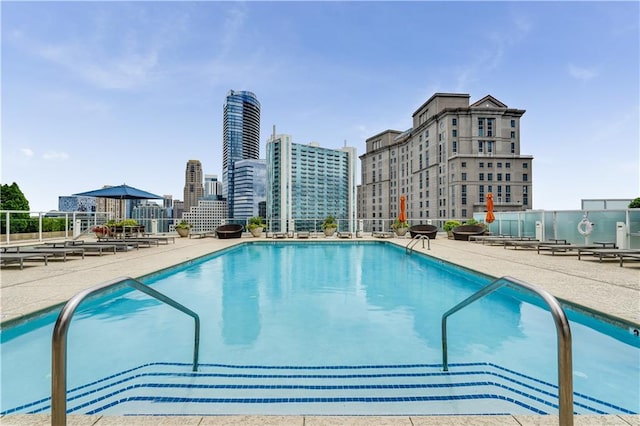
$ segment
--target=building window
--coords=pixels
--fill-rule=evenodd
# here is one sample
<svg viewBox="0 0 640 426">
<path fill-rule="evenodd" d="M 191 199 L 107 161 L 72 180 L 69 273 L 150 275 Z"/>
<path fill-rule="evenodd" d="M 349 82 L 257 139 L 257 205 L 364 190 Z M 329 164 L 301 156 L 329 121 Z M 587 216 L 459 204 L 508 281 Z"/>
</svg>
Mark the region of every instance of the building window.
<svg viewBox="0 0 640 426">
<path fill-rule="evenodd" d="M 488 162 L 487 164 L 487 168 L 491 168 L 493 167 L 493 163 L 492 162 Z"/>
<path fill-rule="evenodd" d="M 478 151 L 479 153 L 483 153 L 484 151 L 484 141 L 480 140 L 478 142 Z"/>
<path fill-rule="evenodd" d="M 455 155 L 457 152 L 457 141 L 453 141 L 452 144 L 452 150 Z"/>
<path fill-rule="evenodd" d="M 479 179 L 480 181 L 484 181 L 484 173 L 479 173 Z"/>
<path fill-rule="evenodd" d="M 528 163 L 523 163 L 523 168 L 526 169 L 528 168 Z"/>
<path fill-rule="evenodd" d="M 467 173 L 465 172 L 464 171 L 461 175 L 461 177 L 462 181 L 466 181 L 467 179 Z"/>
<path fill-rule="evenodd" d="M 513 131 L 510 132 L 511 136 L 511 139 L 515 139 L 515 132 Z"/>
<path fill-rule="evenodd" d="M 484 120 L 483 118 L 479 118 L 478 121 L 478 136 L 484 136 Z"/>
<path fill-rule="evenodd" d="M 452 130 L 452 135 L 453 137 L 457 137 L 457 130 L 455 129 Z"/>
<path fill-rule="evenodd" d="M 515 128 L 516 124 L 516 122 L 513 118 L 511 121 L 511 128 Z"/>
<path fill-rule="evenodd" d="M 484 162 L 479 162 L 479 168 L 484 168 Z"/>
<path fill-rule="evenodd" d="M 487 176 L 488 181 L 493 181 L 493 173 L 488 173 Z"/>
<path fill-rule="evenodd" d="M 455 126 L 457 125 L 457 118 L 452 118 L 452 125 Z"/>
<path fill-rule="evenodd" d="M 461 165 L 461 167 L 466 168 L 467 164 L 466 162 L 462 162 Z"/>
<path fill-rule="evenodd" d="M 510 150 L 511 154 L 515 154 L 515 143 L 512 142 L 510 145 Z"/>
<path fill-rule="evenodd" d="M 497 163 L 497 168 L 502 168 L 502 163 L 500 162 Z"/>
<path fill-rule="evenodd" d="M 506 181 L 510 181 L 511 180 L 510 177 L 510 173 L 506 173 L 505 175 L 505 179 Z"/>
<path fill-rule="evenodd" d="M 527 182 L 528 180 L 528 174 L 524 173 L 522 176 L 522 180 L 523 182 Z"/>
<path fill-rule="evenodd" d="M 502 181 L 502 173 L 497 173 L 497 179 L 498 181 Z"/>
<path fill-rule="evenodd" d="M 505 165 L 506 168 L 510 168 L 510 162 L 506 162 Z"/>
</svg>

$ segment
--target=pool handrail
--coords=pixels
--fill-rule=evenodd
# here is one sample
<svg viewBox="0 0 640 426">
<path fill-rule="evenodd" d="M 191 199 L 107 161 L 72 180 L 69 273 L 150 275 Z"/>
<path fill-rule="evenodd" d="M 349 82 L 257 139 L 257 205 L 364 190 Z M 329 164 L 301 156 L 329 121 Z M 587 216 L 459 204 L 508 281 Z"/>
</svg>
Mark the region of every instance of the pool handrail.
<svg viewBox="0 0 640 426">
<path fill-rule="evenodd" d="M 558 379 L 558 391 L 559 425 L 564 426 L 573 426 L 573 397 L 572 364 L 572 343 L 570 326 L 567 317 L 558 300 L 545 290 L 534 285 L 509 276 L 504 276 L 493 281 L 470 296 L 443 314 L 442 319 L 442 346 L 443 370 L 448 372 L 447 347 L 447 330 L 446 323 L 447 317 L 479 299 L 506 285 L 518 289 L 524 289 L 542 298 L 549 308 L 556 326 L 557 335 Z"/>
<path fill-rule="evenodd" d="M 195 330 L 193 364 L 193 371 L 197 371 L 200 335 L 200 318 L 196 313 L 174 300 L 154 289 L 133 278 L 124 276 L 116 278 L 89 288 L 78 293 L 68 300 L 61 310 L 55 324 L 52 335 L 52 367 L 51 422 L 52 426 L 66 426 L 66 400 L 67 358 L 66 354 L 68 329 L 72 318 L 79 305 L 90 296 L 101 293 L 118 286 L 126 285 L 140 291 L 193 317 L 195 321 Z"/>
<path fill-rule="evenodd" d="M 420 234 L 414 236 L 409 242 L 406 247 L 406 253 L 408 254 L 412 252 L 416 244 L 420 241 L 422 241 L 422 247 L 424 250 L 424 242 L 425 238 L 427 240 L 428 250 L 430 250 L 430 240 L 429 236 Z"/>
</svg>

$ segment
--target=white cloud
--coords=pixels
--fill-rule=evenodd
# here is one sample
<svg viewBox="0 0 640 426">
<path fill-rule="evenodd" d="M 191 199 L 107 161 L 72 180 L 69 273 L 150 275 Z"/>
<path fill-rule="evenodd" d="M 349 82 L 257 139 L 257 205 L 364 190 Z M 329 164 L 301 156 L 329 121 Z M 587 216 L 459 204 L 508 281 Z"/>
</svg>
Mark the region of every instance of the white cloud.
<svg viewBox="0 0 640 426">
<path fill-rule="evenodd" d="M 69 159 L 69 155 L 67 153 L 63 152 L 47 151 L 42 156 L 43 160 L 60 161 L 65 161 Z"/>
<path fill-rule="evenodd" d="M 22 148 L 20 150 L 25 157 L 32 157 L 34 154 L 33 150 L 29 148 Z"/>
<path fill-rule="evenodd" d="M 568 72 L 570 76 L 578 80 L 585 82 L 592 79 L 598 75 L 598 73 L 595 69 L 591 68 L 579 67 L 572 64 L 568 64 Z"/>
</svg>

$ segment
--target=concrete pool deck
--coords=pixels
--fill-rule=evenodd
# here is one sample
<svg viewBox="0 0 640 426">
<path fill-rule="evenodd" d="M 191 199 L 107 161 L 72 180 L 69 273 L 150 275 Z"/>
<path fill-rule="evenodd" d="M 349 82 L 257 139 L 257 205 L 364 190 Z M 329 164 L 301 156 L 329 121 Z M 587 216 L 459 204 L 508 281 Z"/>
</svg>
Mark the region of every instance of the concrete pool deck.
<svg viewBox="0 0 640 426">
<path fill-rule="evenodd" d="M 576 254 L 537 254 L 535 250 L 507 248 L 446 239 L 441 233 L 431 244 L 431 250 L 423 249 L 419 242 L 414 250 L 496 277 L 508 275 L 544 288 L 556 297 L 631 323 L 633 328 L 640 324 L 640 262 L 626 262 L 622 268 L 617 260 L 604 260 L 600 262 L 587 256 L 578 261 Z M 158 270 L 173 266 L 240 243 L 257 241 L 302 242 L 326 241 L 323 237 L 316 239 L 276 240 L 245 237 L 241 239 L 221 240 L 214 238 L 176 238 L 175 243 L 114 254 L 88 255 L 83 259 L 71 257 L 65 262 L 51 259 L 48 264 L 26 262 L 23 271 L 16 266 L 3 267 L 0 271 L 2 319 L 3 323 L 19 320 L 41 310 L 63 303 L 78 292 L 96 284 L 122 276 L 140 277 Z M 79 425 L 221 425 L 225 424 L 296 425 L 453 425 L 462 423 L 474 425 L 545 425 L 558 423 L 558 416 L 515 416 L 445 417 L 440 416 L 428 417 L 354 417 L 276 416 L 144 417 L 70 416 L 68 424 Z M 576 416 L 575 425 L 640 425 L 640 416 Z M 0 417 L 1 425 L 38 425 L 51 423 L 48 415 L 17 415 Z M 389 238 L 384 241 L 405 246 L 411 240 L 403 238 Z M 346 242 L 381 239 L 366 236 L 360 239 L 331 239 L 335 241 Z"/>
</svg>

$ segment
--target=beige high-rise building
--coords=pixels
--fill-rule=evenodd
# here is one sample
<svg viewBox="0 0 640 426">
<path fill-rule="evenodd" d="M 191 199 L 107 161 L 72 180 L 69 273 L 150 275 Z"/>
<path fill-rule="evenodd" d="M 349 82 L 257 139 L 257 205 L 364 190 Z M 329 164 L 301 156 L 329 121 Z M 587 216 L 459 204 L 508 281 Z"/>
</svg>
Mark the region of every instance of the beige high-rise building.
<svg viewBox="0 0 640 426">
<path fill-rule="evenodd" d="M 447 219 L 470 219 L 474 212 L 486 211 L 486 195 L 492 192 L 496 211 L 531 210 L 533 193 L 532 156 L 520 153 L 520 119 L 526 111 L 511 108 L 489 95 L 470 105 L 468 94 L 436 93 L 413 113 L 413 127 L 405 131 L 387 130 L 366 139 L 366 153 L 361 156 L 361 185 L 359 189 L 359 218 L 374 219 L 374 227 L 381 230 L 385 220 L 398 217 L 400 196 L 405 194 L 408 220 L 413 224 L 432 222 L 440 225 Z"/>
<path fill-rule="evenodd" d="M 198 206 L 198 200 L 204 196 L 203 175 L 201 162 L 198 160 L 188 160 L 186 167 L 184 193 L 184 212 L 189 212 L 192 206 Z"/>
</svg>

